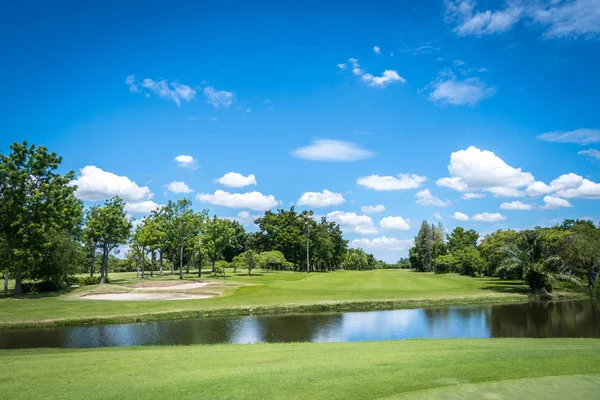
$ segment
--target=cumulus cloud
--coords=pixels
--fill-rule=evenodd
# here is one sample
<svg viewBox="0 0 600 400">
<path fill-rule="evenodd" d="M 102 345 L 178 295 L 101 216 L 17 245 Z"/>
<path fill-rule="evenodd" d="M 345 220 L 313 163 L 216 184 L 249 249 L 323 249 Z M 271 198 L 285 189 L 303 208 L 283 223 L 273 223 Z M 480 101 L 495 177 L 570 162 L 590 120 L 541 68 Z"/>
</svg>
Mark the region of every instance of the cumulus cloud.
<svg viewBox="0 0 600 400">
<path fill-rule="evenodd" d="M 471 218 L 468 215 L 461 212 L 456 212 L 451 216 L 455 219 L 462 221 L 467 221 Z"/>
<path fill-rule="evenodd" d="M 196 197 L 201 202 L 232 208 L 246 208 L 258 211 L 263 211 L 268 210 L 278 205 L 279 203 L 273 195 L 265 195 L 256 191 L 244 193 L 231 193 L 217 189 L 213 194 L 207 193 L 198 194 Z"/>
<path fill-rule="evenodd" d="M 125 210 L 132 213 L 140 213 L 147 214 L 160 207 L 160 205 L 150 200 L 144 200 L 146 201 L 134 202 L 127 202 L 125 205 Z"/>
<path fill-rule="evenodd" d="M 196 161 L 192 156 L 188 155 L 178 155 L 172 160 L 177 163 L 178 167 L 195 169 L 196 167 Z"/>
<path fill-rule="evenodd" d="M 352 67 L 352 73 L 358 77 L 369 86 L 384 88 L 391 84 L 398 82 L 402 83 L 406 83 L 406 79 L 399 75 L 397 71 L 393 70 L 384 70 L 381 76 L 376 76 L 369 73 L 362 69 L 357 59 L 351 57 L 348 61 Z"/>
<path fill-rule="evenodd" d="M 216 108 L 228 108 L 233 102 L 235 97 L 235 93 L 227 91 L 221 90 L 217 90 L 213 87 L 204 87 L 203 92 L 204 96 L 207 102 L 212 105 Z"/>
<path fill-rule="evenodd" d="M 515 168 L 509 165 L 491 151 L 482 150 L 470 145 L 469 149 L 452 152 L 448 169 L 451 176 L 436 180 L 437 185 L 447 187 L 460 192 L 489 192 L 498 197 L 517 197 L 522 196 L 526 193 L 522 189 L 535 182 L 533 175 L 528 172 L 523 172 L 521 168 Z"/>
<path fill-rule="evenodd" d="M 565 198 L 575 198 L 596 199 L 600 199 L 600 184 L 589 180 L 573 173 L 570 173 L 562 175 L 550 182 L 550 185 L 537 181 L 528 186 L 526 192 L 531 196 L 537 196 L 545 194 L 552 194 L 558 197 Z"/>
<path fill-rule="evenodd" d="M 344 196 L 340 193 L 332 192 L 326 189 L 321 192 L 307 192 L 303 194 L 300 198 L 297 203 L 298 206 L 306 206 L 314 208 L 328 207 L 341 204 L 345 202 Z"/>
<path fill-rule="evenodd" d="M 364 213 L 375 213 L 384 212 L 385 210 L 385 206 L 381 204 L 373 206 L 369 205 L 366 205 L 361 207 L 361 211 Z"/>
<path fill-rule="evenodd" d="M 566 143 L 573 143 L 582 145 L 586 145 L 594 143 L 600 143 L 600 130 L 596 129 L 582 129 L 584 128 L 570 131 L 555 131 L 542 134 L 537 137 L 538 139 L 549 142 Z"/>
<path fill-rule="evenodd" d="M 366 159 L 371 157 L 375 154 L 368 150 L 364 149 L 353 143 L 344 141 L 323 139 L 320 139 L 307 146 L 298 148 L 292 151 L 291 154 L 298 158 L 314 161 L 322 161 L 345 162 L 356 161 Z"/>
<path fill-rule="evenodd" d="M 373 190 L 379 191 L 402 190 L 412 189 L 420 187 L 425 182 L 427 178 L 423 176 L 419 176 L 414 174 L 399 174 L 396 176 L 388 176 L 372 175 L 358 178 L 356 182 L 361 185 Z"/>
<path fill-rule="evenodd" d="M 253 215 L 251 214 L 247 211 L 240 211 L 236 216 L 232 217 L 225 217 L 228 219 L 232 220 L 237 221 L 242 225 L 245 227 L 250 227 L 255 226 L 255 225 L 254 221 L 262 216 L 260 215 Z"/>
<path fill-rule="evenodd" d="M 161 98 L 173 101 L 178 107 L 181 105 L 181 100 L 189 102 L 195 98 L 197 92 L 192 87 L 179 83 L 175 81 L 169 82 L 165 80 L 155 80 L 148 78 L 146 78 L 138 82 L 133 74 L 126 77 L 125 83 L 128 85 L 130 91 L 135 93 L 144 92 L 148 98 L 152 95 L 156 95 Z"/>
<path fill-rule="evenodd" d="M 530 210 L 534 208 L 533 204 L 524 203 L 520 201 L 514 201 L 510 202 L 504 202 L 500 205 L 500 209 L 511 210 Z"/>
<path fill-rule="evenodd" d="M 384 229 L 407 230 L 411 229 L 410 228 L 409 222 L 401 217 L 397 216 L 388 216 L 390 217 L 385 217 L 380 220 L 379 226 Z"/>
<path fill-rule="evenodd" d="M 414 244 L 414 239 L 400 239 L 383 236 L 376 238 L 369 239 L 367 238 L 355 239 L 350 242 L 350 247 L 357 248 L 361 248 L 368 251 L 382 250 L 405 251 L 411 248 Z"/>
<path fill-rule="evenodd" d="M 137 202 L 143 200 L 152 198 L 153 195 L 148 186 L 138 186 L 136 183 L 125 176 L 120 176 L 91 165 L 80 169 L 80 175 L 70 183 L 77 186 L 75 194 L 80 200 L 95 201 L 99 201 L 108 199 L 114 196 L 119 196 L 126 202 Z"/>
<path fill-rule="evenodd" d="M 452 76 L 443 76 L 430 83 L 431 90 L 428 99 L 432 102 L 444 105 L 467 106 L 472 106 L 476 105 L 483 100 L 494 95 L 496 91 L 494 87 L 490 87 L 484 82 L 478 78 L 474 77 L 467 78 L 463 80 L 458 79 Z"/>
<path fill-rule="evenodd" d="M 416 203 L 423 205 L 431 205 L 439 207 L 447 207 L 452 203 L 448 200 L 442 200 L 438 197 L 432 195 L 429 189 L 425 189 L 415 194 L 415 197 L 417 197 Z"/>
<path fill-rule="evenodd" d="M 337 210 L 327 214 L 327 219 L 335 222 L 339 224 L 343 230 L 347 230 L 353 233 L 368 235 L 372 234 L 378 233 L 373 220 L 370 216 L 363 215 L 359 215 L 353 212 L 346 212 Z"/>
<path fill-rule="evenodd" d="M 191 189 L 188 185 L 181 181 L 173 181 L 166 185 L 166 187 L 169 192 L 176 193 L 192 193 L 194 190 Z"/>
<path fill-rule="evenodd" d="M 546 209 L 550 209 L 567 208 L 572 207 L 572 204 L 567 200 L 559 197 L 547 195 L 543 198 L 544 204 L 544 208 Z"/>
<path fill-rule="evenodd" d="M 216 180 L 216 182 L 228 187 L 240 188 L 252 185 L 258 185 L 254 174 L 250 174 L 247 176 L 234 172 L 229 172 L 224 175 Z"/>
<path fill-rule="evenodd" d="M 379 46 L 374 46 L 373 49 L 374 53 L 378 55 L 382 54 L 381 53 L 381 50 Z"/>
<path fill-rule="evenodd" d="M 485 213 L 481 213 L 473 215 L 471 219 L 475 221 L 486 222 L 496 222 L 501 221 L 506 219 L 507 218 L 503 215 L 499 213 L 493 213 L 483 212 Z"/>
<path fill-rule="evenodd" d="M 461 36 L 473 35 L 479 36 L 504 33 L 510 30 L 520 21 L 533 22 L 530 26 L 543 29 L 543 37 L 547 39 L 558 38 L 583 38 L 592 39 L 600 35 L 600 13 L 597 0 L 545 0 L 525 2 L 521 1 L 509 1 L 502 9 L 479 11 L 475 9 L 477 4 L 475 0 L 446 0 L 446 22 L 455 25 L 454 32 Z"/>
</svg>

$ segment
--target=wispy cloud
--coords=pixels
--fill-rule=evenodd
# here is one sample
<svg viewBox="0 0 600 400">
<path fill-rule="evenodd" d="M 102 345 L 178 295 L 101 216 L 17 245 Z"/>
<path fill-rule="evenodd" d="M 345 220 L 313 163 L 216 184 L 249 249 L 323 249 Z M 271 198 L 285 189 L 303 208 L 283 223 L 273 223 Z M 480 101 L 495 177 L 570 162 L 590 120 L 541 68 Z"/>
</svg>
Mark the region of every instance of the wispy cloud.
<svg viewBox="0 0 600 400">
<path fill-rule="evenodd" d="M 292 150 L 291 154 L 298 158 L 314 161 L 326 161 L 343 162 L 356 161 L 369 158 L 375 155 L 374 153 L 368 150 L 364 149 L 353 143 L 344 141 L 324 139 L 314 140 L 312 144 Z"/>
<path fill-rule="evenodd" d="M 557 131 L 549 132 L 539 135 L 537 138 L 544 141 L 562 143 L 573 143 L 583 145 L 594 143 L 600 143 L 600 130 L 596 129 L 588 129 L 583 128 L 570 131 Z"/>
<path fill-rule="evenodd" d="M 448 77 L 444 76 L 437 79 L 430 84 L 432 89 L 429 95 L 429 100 L 435 103 L 442 104 L 446 104 L 458 106 L 474 106 L 483 100 L 494 95 L 496 91 L 494 87 L 489 86 L 479 78 L 473 77 L 462 80 L 456 78 L 452 76 Z"/>
<path fill-rule="evenodd" d="M 231 105 L 236 95 L 232 92 L 221 90 L 217 90 L 212 87 L 206 87 L 203 89 L 203 93 L 207 102 L 212 105 L 216 108 L 227 108 Z"/>
<path fill-rule="evenodd" d="M 360 78 L 364 82 L 368 85 L 373 87 L 384 88 L 391 84 L 398 82 L 402 83 L 406 83 L 406 79 L 399 75 L 396 70 L 384 70 L 381 76 L 376 76 L 369 73 L 362 69 L 357 59 L 351 57 L 348 61 L 352 67 L 351 72 Z M 342 69 L 346 69 L 346 64 L 342 64 L 338 64 L 338 68 Z M 342 65 L 345 67 L 340 67 Z"/>
</svg>

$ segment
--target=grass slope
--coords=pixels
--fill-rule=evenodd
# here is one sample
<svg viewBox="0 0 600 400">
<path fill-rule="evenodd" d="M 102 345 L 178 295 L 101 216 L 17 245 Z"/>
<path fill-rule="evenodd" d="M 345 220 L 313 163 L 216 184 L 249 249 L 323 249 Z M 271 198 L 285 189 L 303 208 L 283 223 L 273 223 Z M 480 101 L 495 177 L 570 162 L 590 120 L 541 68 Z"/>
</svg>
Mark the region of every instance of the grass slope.
<svg viewBox="0 0 600 400">
<path fill-rule="evenodd" d="M 132 273 L 111 274 L 112 283 L 108 285 L 82 287 L 69 292 L 25 296 L 19 299 L 10 297 L 0 298 L 0 328 L 87 323 L 120 322 L 235 314 L 378 309 L 391 308 L 405 308 L 436 305 L 526 301 L 527 297 L 523 283 L 501 281 L 495 278 L 474 278 L 450 274 L 439 275 L 398 270 L 358 271 L 341 271 L 325 273 L 272 272 L 259 274 L 249 277 L 244 274 L 230 275 L 226 280 L 226 284 L 237 283 L 244 286 L 212 286 L 190 293 L 218 292 L 222 295 L 210 299 L 167 301 L 120 301 L 84 300 L 79 297 L 86 293 L 118 292 L 132 290 L 123 285 L 139 282 Z M 177 276 L 167 275 L 146 280 L 177 280 Z M 198 279 L 189 274 L 186 279 Z"/>
<path fill-rule="evenodd" d="M 229 345 L 203 346 L 113 348 L 82 350 L 61 350 L 57 349 L 0 351 L 0 361 L 3 371 L 0 375 L 1 394 L 6 398 L 33 399 L 66 399 L 75 398 L 98 399 L 147 398 L 210 399 L 343 399 L 454 398 L 530 399 L 535 398 L 587 399 L 595 396 L 600 386 L 600 339 L 471 339 L 467 340 L 420 340 L 352 343 Z"/>
</svg>

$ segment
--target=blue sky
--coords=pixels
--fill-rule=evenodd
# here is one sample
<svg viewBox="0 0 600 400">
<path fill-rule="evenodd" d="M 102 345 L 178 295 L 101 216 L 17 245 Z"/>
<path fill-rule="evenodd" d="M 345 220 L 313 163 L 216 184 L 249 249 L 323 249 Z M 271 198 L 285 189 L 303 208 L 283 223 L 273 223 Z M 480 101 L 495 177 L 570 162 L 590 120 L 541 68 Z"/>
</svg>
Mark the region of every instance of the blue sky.
<svg viewBox="0 0 600 400">
<path fill-rule="evenodd" d="M 297 205 L 340 222 L 349 241 L 389 261 L 405 256 L 421 220 L 441 221 L 449 230 L 460 224 L 484 234 L 499 229 L 555 224 L 565 218 L 587 217 L 599 220 L 600 189 L 600 129 L 598 64 L 600 60 L 600 4 L 599 0 L 486 2 L 432 0 L 419 2 L 251 2 L 107 1 L 100 5 L 71 1 L 25 1 L 5 6 L 0 21 L 2 91 L 0 101 L 3 111 L 0 147 L 4 153 L 11 142 L 24 140 L 48 147 L 64 157 L 63 169 L 78 171 L 79 196 L 89 204 L 120 193 L 128 202 L 131 215 L 140 218 L 150 209 L 171 199 L 192 197 L 195 210 L 206 208 L 220 216 L 238 218 L 252 230 L 251 218 L 266 209 Z"/>
</svg>

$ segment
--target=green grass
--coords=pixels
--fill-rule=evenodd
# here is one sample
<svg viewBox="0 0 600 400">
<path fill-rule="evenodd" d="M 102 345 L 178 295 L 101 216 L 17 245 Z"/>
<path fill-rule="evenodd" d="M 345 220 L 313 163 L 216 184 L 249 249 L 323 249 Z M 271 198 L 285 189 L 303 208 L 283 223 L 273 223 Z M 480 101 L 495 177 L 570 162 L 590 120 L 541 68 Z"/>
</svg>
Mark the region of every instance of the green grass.
<svg viewBox="0 0 600 400">
<path fill-rule="evenodd" d="M 138 347 L 74 350 L 48 349 L 0 351 L 0 377 L 1 397 L 9 399 L 68 399 L 72 398 L 101 399 L 173 398 L 184 399 L 400 399 L 463 398 L 509 399 L 589 399 L 597 396 L 600 385 L 600 339 L 463 339 L 457 340 L 417 340 L 355 343 L 309 343 L 163 347 Z"/>
<path fill-rule="evenodd" d="M 308 274 L 295 272 L 260 272 L 248 278 L 244 273 L 231 274 L 222 282 L 229 284 L 236 283 L 240 286 L 212 286 L 191 292 L 219 292 L 219 296 L 210 299 L 166 301 L 122 301 L 84 300 L 79 297 L 87 293 L 117 292 L 132 290 L 124 285 L 138 282 L 134 273 L 111 274 L 112 284 L 89 286 L 65 292 L 26 296 L 22 298 L 6 297 L 0 299 L 0 328 L 142 321 L 222 315 L 241 315 L 248 314 L 409 308 L 458 304 L 490 303 L 527 301 L 526 287 L 520 282 L 507 282 L 492 278 L 474 278 L 450 274 L 439 275 L 398 270 L 378 270 L 365 272 L 347 271 Z M 173 280 L 178 276 L 164 275 L 146 280 Z M 197 279 L 195 275 L 189 274 L 186 279 Z M 205 276 L 209 280 L 224 280 Z"/>
</svg>

